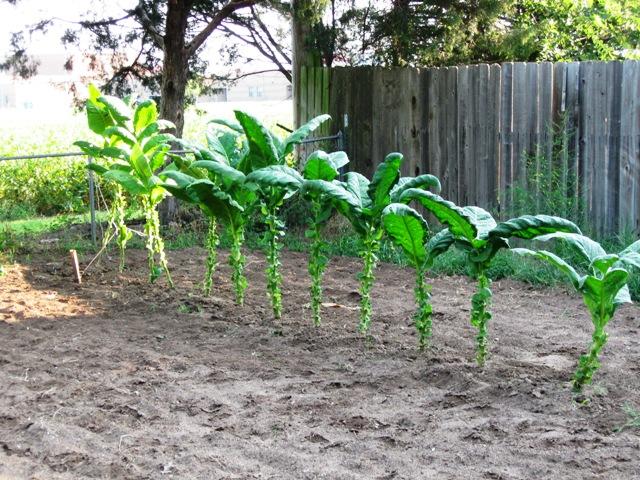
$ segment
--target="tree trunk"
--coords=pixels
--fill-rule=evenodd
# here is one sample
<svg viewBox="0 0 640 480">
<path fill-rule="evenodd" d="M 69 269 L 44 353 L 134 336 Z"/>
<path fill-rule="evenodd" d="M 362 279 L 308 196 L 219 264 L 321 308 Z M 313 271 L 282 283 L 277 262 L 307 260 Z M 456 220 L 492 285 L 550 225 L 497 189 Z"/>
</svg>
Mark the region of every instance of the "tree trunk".
<svg viewBox="0 0 640 480">
<path fill-rule="evenodd" d="M 301 66 L 317 66 L 321 65 L 321 57 L 318 52 L 314 49 L 311 40 L 313 25 L 319 20 L 318 15 L 324 8 L 326 1 L 308 0 L 291 0 L 292 12 L 292 75 L 294 107 L 294 127 L 298 129 L 303 119 L 300 118 L 300 87 L 299 82 Z"/>
<path fill-rule="evenodd" d="M 191 2 L 170 0 L 168 4 L 166 23 L 166 32 L 164 38 L 164 54 L 160 106 L 160 117 L 176 124 L 175 136 L 182 137 L 184 122 L 184 103 L 188 77 L 188 53 L 185 47 L 185 40 L 188 23 L 188 16 Z M 161 204 L 159 209 L 161 222 L 165 226 L 176 219 L 178 214 L 178 201 L 173 197 L 167 197 Z"/>
</svg>

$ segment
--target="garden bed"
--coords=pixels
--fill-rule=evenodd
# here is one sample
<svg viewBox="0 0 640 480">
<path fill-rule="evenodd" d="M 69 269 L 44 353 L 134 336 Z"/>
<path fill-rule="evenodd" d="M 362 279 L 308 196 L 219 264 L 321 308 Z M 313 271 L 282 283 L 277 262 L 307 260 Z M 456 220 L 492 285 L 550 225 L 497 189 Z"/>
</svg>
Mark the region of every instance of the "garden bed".
<svg viewBox="0 0 640 480">
<path fill-rule="evenodd" d="M 603 353 L 603 365 L 582 406 L 573 401 L 569 384 L 577 359 L 588 345 L 592 325 L 579 297 L 560 290 L 541 290 L 508 280 L 494 283 L 494 317 L 490 325 L 491 357 L 482 372 L 474 364 L 474 331 L 468 320 L 473 284 L 462 276 L 433 278 L 434 346 L 428 353 L 418 353 L 411 318 L 413 311 L 413 271 L 381 264 L 373 292 L 374 316 L 369 340 L 358 334 L 357 259 L 332 259 L 327 270 L 322 328 L 313 328 L 310 318 L 305 254 L 283 254 L 284 307 L 282 324 L 274 325 L 265 291 L 262 254 L 248 254 L 249 287 L 245 307 L 235 308 L 227 264 L 218 268 L 213 295 L 205 299 L 200 292 L 204 253 L 200 248 L 169 252 L 176 290 L 146 283 L 146 259 L 143 251 L 128 251 L 129 270 L 121 276 L 114 271 L 117 259 L 92 266 L 81 287 L 73 284 L 70 266 L 42 253 L 12 267 L 0 281 L 0 478 L 53 478 L 362 479 L 529 479 L 534 478 L 593 479 L 632 479 L 640 477 L 640 429 L 615 430 L 628 420 L 623 405 L 640 406 L 640 309 L 625 305 L 609 327 L 611 338 Z"/>
</svg>

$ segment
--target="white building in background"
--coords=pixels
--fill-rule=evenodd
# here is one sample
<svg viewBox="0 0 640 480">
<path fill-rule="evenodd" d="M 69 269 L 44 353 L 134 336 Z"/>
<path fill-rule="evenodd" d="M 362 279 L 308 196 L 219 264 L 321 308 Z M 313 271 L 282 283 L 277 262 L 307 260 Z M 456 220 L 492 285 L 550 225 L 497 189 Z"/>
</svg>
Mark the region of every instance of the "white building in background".
<svg viewBox="0 0 640 480">
<path fill-rule="evenodd" d="M 217 88 L 213 95 L 201 97 L 199 102 L 242 102 L 279 101 L 290 100 L 292 97 L 292 87 L 290 82 L 279 72 L 266 72 L 241 78 L 229 86 Z"/>
</svg>

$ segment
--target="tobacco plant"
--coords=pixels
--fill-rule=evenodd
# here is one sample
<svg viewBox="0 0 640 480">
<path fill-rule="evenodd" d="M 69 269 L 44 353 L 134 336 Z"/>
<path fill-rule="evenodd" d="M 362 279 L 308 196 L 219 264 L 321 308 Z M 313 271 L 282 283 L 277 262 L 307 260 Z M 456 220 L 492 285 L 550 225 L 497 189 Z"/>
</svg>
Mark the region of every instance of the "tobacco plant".
<svg viewBox="0 0 640 480">
<path fill-rule="evenodd" d="M 553 253 L 545 250 L 534 251 L 522 248 L 512 250 L 518 254 L 532 256 L 543 260 L 552 265 L 567 276 L 574 288 L 582 295 L 584 303 L 589 311 L 594 328 L 591 344 L 587 353 L 581 356 L 572 381 L 572 388 L 575 393 L 581 393 L 585 385 L 590 383 L 594 374 L 600 366 L 599 355 L 608 338 L 605 329 L 620 305 L 631 302 L 627 283 L 629 276 L 629 268 L 640 268 L 640 240 L 634 243 L 617 254 L 607 254 L 600 244 L 585 236 L 571 233 L 554 233 L 536 238 L 541 241 L 559 240 L 568 246 L 586 268 L 585 274 L 578 273 L 579 267 L 572 266 L 568 261 Z"/>
<path fill-rule="evenodd" d="M 413 188 L 405 191 L 400 197 L 403 202 L 417 201 L 447 227 L 434 238 L 437 242 L 439 250 L 443 251 L 453 245 L 467 253 L 467 260 L 472 276 L 477 282 L 477 289 L 472 298 L 471 313 L 471 324 L 477 329 L 476 344 L 476 360 L 479 366 L 484 366 L 488 353 L 488 323 L 492 316 L 490 310 L 492 297 L 491 282 L 487 274 L 490 263 L 500 249 L 509 248 L 508 238 L 532 239 L 549 233 L 562 232 L 580 233 L 580 229 L 571 222 L 562 218 L 543 215 L 532 216 L 527 215 L 512 219 L 498 224 L 488 212 L 476 206 L 460 207 L 428 191 Z"/>
<path fill-rule="evenodd" d="M 165 129 L 174 127 L 172 123 L 158 119 L 157 105 L 151 100 L 143 100 L 133 107 L 115 97 L 103 95 L 95 88 L 90 88 L 89 100 L 87 104 L 87 117 L 90 128 L 103 137 L 103 146 L 99 147 L 88 142 L 80 141 L 75 143 L 85 154 L 100 158 L 108 158 L 109 162 L 105 166 L 94 162 L 88 166 L 101 176 L 118 184 L 122 189 L 140 200 L 145 219 L 144 229 L 149 268 L 149 278 L 152 283 L 163 273 L 166 275 L 168 283 L 173 287 L 164 250 L 164 243 L 160 235 L 160 228 L 157 206 L 166 194 L 161 186 L 162 180 L 155 172 L 163 166 L 174 137 L 169 134 L 159 133 Z M 119 223 L 119 244 L 122 254 L 127 239 L 123 229 L 122 206 L 120 204 L 117 219 Z"/>
<path fill-rule="evenodd" d="M 275 319 L 280 319 L 282 312 L 282 295 L 281 291 L 282 277 L 280 270 L 281 263 L 279 253 L 282 247 L 281 240 L 285 233 L 285 224 L 279 217 L 279 211 L 285 200 L 289 198 L 299 191 L 303 184 L 303 177 L 294 169 L 285 165 L 271 165 L 254 171 L 247 176 L 247 182 L 256 184 L 258 188 L 258 193 L 260 200 L 260 211 L 267 228 L 264 236 L 267 243 L 267 266 L 266 270 L 267 284 L 267 291 L 270 298 Z"/>
<path fill-rule="evenodd" d="M 242 252 L 245 228 L 250 215 L 256 205 L 257 197 L 253 187 L 245 181 L 245 174 L 233 167 L 230 163 L 237 164 L 238 158 L 232 154 L 233 150 L 230 143 L 226 147 L 215 137 L 210 137 L 208 149 L 192 143 L 181 141 L 181 146 L 195 155 L 196 162 L 181 158 L 175 158 L 173 163 L 164 173 L 168 179 L 163 186 L 180 200 L 198 205 L 209 220 L 209 229 L 206 242 L 207 251 L 206 272 L 203 286 L 206 294 L 210 294 L 213 273 L 217 259 L 218 234 L 216 229 L 219 222 L 223 224 L 229 233 L 232 241 L 229 259 L 229 263 L 232 269 L 232 280 L 237 304 L 242 305 L 247 284 L 244 272 L 246 258 Z"/>
<path fill-rule="evenodd" d="M 303 170 L 304 181 L 301 191 L 302 195 L 310 202 L 311 210 L 306 237 L 312 241 L 308 264 L 308 269 L 311 279 L 310 295 L 311 299 L 311 307 L 314 325 L 319 326 L 321 322 L 322 278 L 328 259 L 325 254 L 326 243 L 323 239 L 322 232 L 333 211 L 332 199 L 321 191 L 312 188 L 313 182 L 320 180 L 331 182 L 339 176 L 339 169 L 345 166 L 348 162 L 348 158 L 344 152 L 327 153 L 323 151 L 316 151 L 308 157 Z"/>
<path fill-rule="evenodd" d="M 344 182 L 335 180 L 331 182 L 318 180 L 308 187 L 325 195 L 332 200 L 337 210 L 347 218 L 360 238 L 361 246 L 360 255 L 363 261 L 363 269 L 359 276 L 361 297 L 359 330 L 363 333 L 367 332 L 370 326 L 372 309 L 370 294 L 374 281 L 374 271 L 378 258 L 377 256 L 384 231 L 382 224 L 382 210 L 392 202 L 397 202 L 404 191 L 412 187 L 439 188 L 439 181 L 433 175 L 422 175 L 416 178 L 408 177 L 400 178 L 400 168 L 403 158 L 401 153 L 390 153 L 377 168 L 371 181 L 357 172 L 347 172 Z"/>
</svg>

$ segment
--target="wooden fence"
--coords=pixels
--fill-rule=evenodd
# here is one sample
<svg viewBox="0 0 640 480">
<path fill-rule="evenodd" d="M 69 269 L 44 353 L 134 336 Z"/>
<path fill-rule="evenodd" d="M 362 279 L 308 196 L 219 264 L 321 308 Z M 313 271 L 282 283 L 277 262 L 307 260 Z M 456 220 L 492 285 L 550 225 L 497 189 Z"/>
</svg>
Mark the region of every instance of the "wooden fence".
<svg viewBox="0 0 640 480">
<path fill-rule="evenodd" d="M 424 69 L 384 69 L 371 67 L 303 69 L 300 76 L 301 95 L 296 104 L 303 120 L 328 111 L 334 120 L 322 133 L 343 131 L 352 169 L 368 174 L 390 151 L 401 151 L 405 156 L 404 174 L 434 173 L 442 180 L 444 196 L 459 204 L 474 204 L 500 212 L 510 211 L 516 185 L 537 195 L 536 204 L 543 200 L 545 182 L 531 181 L 541 175 L 559 175 L 561 192 L 581 205 L 584 218 L 599 235 L 630 229 L 640 230 L 640 63 L 635 61 L 619 62 L 539 63 L 512 63 Z"/>
</svg>

